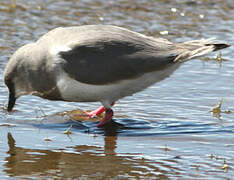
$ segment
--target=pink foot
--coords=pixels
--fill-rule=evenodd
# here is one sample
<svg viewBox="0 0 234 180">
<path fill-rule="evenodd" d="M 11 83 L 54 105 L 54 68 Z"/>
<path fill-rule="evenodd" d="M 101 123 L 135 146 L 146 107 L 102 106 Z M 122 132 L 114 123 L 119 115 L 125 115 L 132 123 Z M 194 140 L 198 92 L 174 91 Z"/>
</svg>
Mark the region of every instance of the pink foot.
<svg viewBox="0 0 234 180">
<path fill-rule="evenodd" d="M 86 112 L 86 116 L 87 115 L 92 118 L 97 116 L 103 113 L 105 110 L 104 106 L 103 106 L 99 107 L 99 108 L 95 110 L 90 112 Z"/>
<path fill-rule="evenodd" d="M 92 118 L 97 116 L 103 113 L 105 110 L 104 106 L 103 106 L 99 107 L 99 108 L 95 110 L 90 112 L 86 112 L 86 116 L 87 115 Z M 112 102 L 111 105 L 112 106 L 116 103 Z"/>
<path fill-rule="evenodd" d="M 101 127 L 107 123 L 112 119 L 113 115 L 113 110 L 111 109 L 106 109 L 105 111 L 105 115 L 103 119 L 101 120 L 97 126 L 97 127 Z"/>
</svg>

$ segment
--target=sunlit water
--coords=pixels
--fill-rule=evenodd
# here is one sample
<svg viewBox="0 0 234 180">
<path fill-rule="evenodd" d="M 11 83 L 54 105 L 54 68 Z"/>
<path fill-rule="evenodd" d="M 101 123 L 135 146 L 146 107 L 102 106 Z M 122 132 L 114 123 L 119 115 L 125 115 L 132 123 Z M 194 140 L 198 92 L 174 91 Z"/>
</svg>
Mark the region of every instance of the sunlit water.
<svg viewBox="0 0 234 180">
<path fill-rule="evenodd" d="M 156 37 L 164 37 L 173 41 L 182 41 L 203 38 L 215 37 L 220 40 L 233 44 L 234 38 L 234 5 L 232 0 L 220 1 L 193 0 L 173 1 L 129 1 L 125 0 L 119 1 L 92 0 L 86 1 L 61 1 L 49 0 L 29 1 L 23 0 L 15 1 L 0 1 L 0 105 L 0 179 L 20 178 L 27 179 L 147 179 L 232 179 L 234 172 L 234 108 L 233 47 L 222 51 L 222 58 L 228 60 L 220 62 L 213 60 L 207 61 L 200 59 L 187 62 L 182 66 L 169 78 L 133 96 L 124 98 L 115 104 L 115 117 L 109 128 L 96 128 L 97 122 L 71 120 L 70 116 L 62 116 L 58 113 L 76 109 L 89 110 L 97 108 L 100 104 L 96 103 L 75 103 L 53 102 L 45 100 L 32 96 L 26 96 L 18 99 L 15 112 L 9 114 L 2 108 L 7 104 L 8 93 L 3 81 L 3 72 L 8 59 L 16 49 L 25 44 L 33 41 L 49 30 L 59 26 L 65 26 L 91 24 L 111 24 L 126 27 L 132 30 Z M 214 117 L 210 111 L 223 98 L 220 117 Z M 72 125 L 70 136 L 63 133 Z M 216 53 L 207 56 L 212 59 Z M 225 113 L 228 109 L 232 113 Z"/>
</svg>

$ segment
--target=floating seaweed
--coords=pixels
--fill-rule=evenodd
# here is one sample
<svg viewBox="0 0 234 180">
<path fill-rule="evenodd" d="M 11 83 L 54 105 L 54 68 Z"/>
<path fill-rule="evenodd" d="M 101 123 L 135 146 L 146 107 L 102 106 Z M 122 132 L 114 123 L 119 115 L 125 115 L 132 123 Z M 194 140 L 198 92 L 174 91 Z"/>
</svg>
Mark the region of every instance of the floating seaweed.
<svg viewBox="0 0 234 180">
<path fill-rule="evenodd" d="M 208 57 L 200 58 L 204 61 L 215 61 L 221 63 L 224 61 L 228 61 L 228 60 L 222 57 L 222 53 L 220 50 L 219 54 L 217 54 L 213 57 L 209 58 L 211 57 Z"/>
<path fill-rule="evenodd" d="M 73 133 L 70 131 L 72 127 L 72 123 L 69 128 L 68 126 L 68 129 L 63 133 L 69 135 Z"/>
<path fill-rule="evenodd" d="M 217 119 L 221 119 L 221 113 L 229 114 L 233 112 L 232 111 L 227 109 L 228 110 L 221 110 L 221 109 L 223 102 L 223 98 L 222 98 L 219 103 L 212 107 L 210 111 L 214 117 L 219 118 Z"/>
</svg>

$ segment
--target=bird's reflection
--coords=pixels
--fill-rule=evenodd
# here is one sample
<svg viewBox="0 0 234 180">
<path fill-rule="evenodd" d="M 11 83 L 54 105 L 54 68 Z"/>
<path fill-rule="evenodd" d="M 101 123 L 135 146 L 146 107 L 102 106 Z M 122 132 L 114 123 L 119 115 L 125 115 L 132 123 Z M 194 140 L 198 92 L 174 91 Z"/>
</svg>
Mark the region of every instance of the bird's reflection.
<svg viewBox="0 0 234 180">
<path fill-rule="evenodd" d="M 117 137 L 113 136 L 105 136 L 105 144 L 104 148 L 100 146 L 81 145 L 57 150 L 50 150 L 30 149 L 17 147 L 14 139 L 10 133 L 8 133 L 9 155 L 5 160 L 5 167 L 4 172 L 13 177 L 36 177 L 65 178 L 89 177 L 105 179 L 105 178 L 126 177 L 136 176 L 141 177 L 143 173 L 149 177 L 155 177 L 159 176 L 167 179 L 167 175 L 168 173 L 166 169 L 172 169 L 177 170 L 165 162 L 164 165 L 162 161 L 156 162 L 142 158 L 135 158 L 140 154 L 129 153 L 131 154 L 117 154 L 115 151 L 117 147 Z"/>
</svg>

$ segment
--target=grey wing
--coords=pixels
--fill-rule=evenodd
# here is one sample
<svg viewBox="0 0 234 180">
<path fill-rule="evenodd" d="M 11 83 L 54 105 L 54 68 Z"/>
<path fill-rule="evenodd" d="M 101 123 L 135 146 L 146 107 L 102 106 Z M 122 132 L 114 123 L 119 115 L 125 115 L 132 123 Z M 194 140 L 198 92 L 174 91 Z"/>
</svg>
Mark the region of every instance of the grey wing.
<svg viewBox="0 0 234 180">
<path fill-rule="evenodd" d="M 72 48 L 72 50 L 64 52 L 60 52 L 59 54 L 64 60 L 62 66 L 65 72 L 69 74 L 69 76 L 79 81 L 84 83 L 100 85 L 103 84 L 115 83 L 117 81 L 134 78 L 140 76 L 145 73 L 164 69 L 166 67 L 170 64 L 172 64 L 176 56 L 165 51 L 165 53 L 160 53 L 152 46 L 142 43 L 142 44 L 125 41 L 105 41 L 101 42 L 89 42 L 78 44 Z"/>
</svg>

